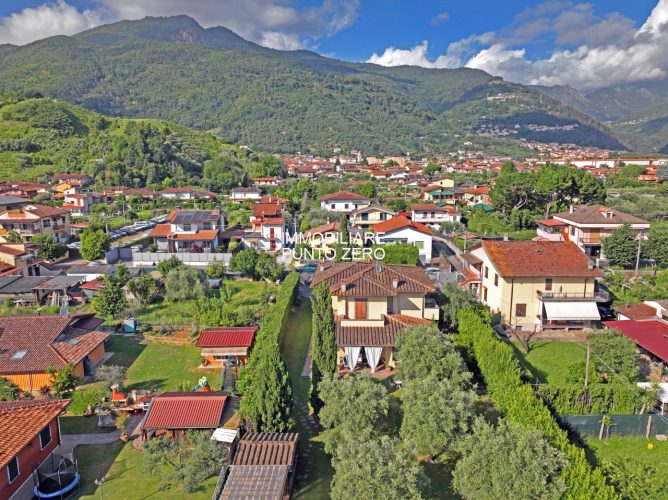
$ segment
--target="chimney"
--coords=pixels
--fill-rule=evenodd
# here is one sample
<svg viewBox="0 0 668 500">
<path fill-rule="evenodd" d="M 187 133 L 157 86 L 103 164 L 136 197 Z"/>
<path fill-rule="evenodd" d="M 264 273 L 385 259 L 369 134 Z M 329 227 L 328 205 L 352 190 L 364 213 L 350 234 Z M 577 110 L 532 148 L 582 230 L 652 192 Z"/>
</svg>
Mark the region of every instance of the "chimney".
<svg viewBox="0 0 668 500">
<path fill-rule="evenodd" d="M 575 209 L 573 204 L 570 204 L 569 209 L 569 213 L 574 213 Z"/>
<path fill-rule="evenodd" d="M 588 260 L 588 265 L 587 263 L 588 270 L 593 270 L 594 268 L 594 263 L 590 260 Z"/>
<path fill-rule="evenodd" d="M 347 283 L 344 281 L 342 281 L 341 284 L 341 291 L 344 292 L 347 290 Z"/>
<path fill-rule="evenodd" d="M 392 282 L 392 287 L 395 289 L 397 289 L 399 284 L 398 278 L 395 277 Z"/>
</svg>

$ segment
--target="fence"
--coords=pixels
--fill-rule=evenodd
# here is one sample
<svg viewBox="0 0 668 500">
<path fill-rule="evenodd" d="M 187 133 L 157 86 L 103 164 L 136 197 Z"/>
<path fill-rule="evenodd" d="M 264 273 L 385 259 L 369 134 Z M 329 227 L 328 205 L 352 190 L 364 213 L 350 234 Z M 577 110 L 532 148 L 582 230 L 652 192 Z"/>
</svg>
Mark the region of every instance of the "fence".
<svg viewBox="0 0 668 500">
<path fill-rule="evenodd" d="M 176 257 L 186 265 L 197 266 L 205 266 L 214 261 L 222 262 L 225 266 L 229 265 L 232 253 L 200 253 L 178 252 L 171 253 L 155 252 L 137 252 L 133 251 L 132 256 L 133 266 L 153 266 L 172 257 Z"/>
<path fill-rule="evenodd" d="M 112 264 L 116 263 L 120 261 L 128 261 L 132 260 L 133 254 L 132 249 L 127 247 L 115 247 L 106 252 L 105 259 L 108 264 Z"/>
<path fill-rule="evenodd" d="M 639 436 L 648 437 L 660 434 L 668 434 L 668 415 L 645 414 L 639 415 L 613 415 L 594 414 L 590 415 L 579 415 L 561 416 L 560 419 L 565 425 L 582 435 L 594 436 L 598 437 L 602 435 L 607 436 Z"/>
</svg>

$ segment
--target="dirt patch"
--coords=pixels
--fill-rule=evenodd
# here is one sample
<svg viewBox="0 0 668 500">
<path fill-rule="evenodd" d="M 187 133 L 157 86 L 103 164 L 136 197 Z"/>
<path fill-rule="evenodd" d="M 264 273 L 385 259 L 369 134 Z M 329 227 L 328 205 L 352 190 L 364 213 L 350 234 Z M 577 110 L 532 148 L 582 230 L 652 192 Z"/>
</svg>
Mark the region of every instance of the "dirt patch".
<svg viewBox="0 0 668 500">
<path fill-rule="evenodd" d="M 169 335 L 156 335 L 146 334 L 144 335 L 145 339 L 150 340 L 171 344 L 184 345 L 192 343 L 193 338 L 192 335 L 192 331 L 188 329 L 181 330 L 176 330 L 173 334 Z"/>
</svg>

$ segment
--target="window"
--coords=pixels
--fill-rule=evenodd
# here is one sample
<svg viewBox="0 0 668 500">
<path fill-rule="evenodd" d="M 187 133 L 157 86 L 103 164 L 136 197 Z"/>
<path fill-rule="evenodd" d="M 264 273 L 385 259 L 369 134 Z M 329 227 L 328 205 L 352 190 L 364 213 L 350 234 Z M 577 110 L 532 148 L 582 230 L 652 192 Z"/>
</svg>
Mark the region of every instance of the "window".
<svg viewBox="0 0 668 500">
<path fill-rule="evenodd" d="M 487 301 L 488 294 L 488 290 L 487 287 L 483 287 L 483 301 Z"/>
<path fill-rule="evenodd" d="M 499 277 L 498 274 L 495 273 L 494 278 L 494 285 L 497 286 L 498 286 Z"/>
<path fill-rule="evenodd" d="M 367 299 L 355 299 L 354 303 L 355 305 L 355 319 L 368 319 Z"/>
<path fill-rule="evenodd" d="M 361 220 L 364 221 L 368 221 L 369 219 L 369 214 L 367 213 L 362 213 L 361 216 Z"/>
<path fill-rule="evenodd" d="M 424 242 L 422 241 L 416 241 L 414 244 L 417 248 L 421 250 L 424 249 Z"/>
<path fill-rule="evenodd" d="M 44 449 L 51 441 L 52 440 L 51 429 L 50 425 L 49 425 L 43 429 L 40 433 L 39 435 L 40 439 L 40 443 L 41 449 Z"/>
<path fill-rule="evenodd" d="M 191 225 L 189 224 L 184 224 L 183 227 L 183 231 L 191 231 Z"/>
<path fill-rule="evenodd" d="M 7 466 L 8 475 L 9 479 L 9 483 L 11 483 L 18 477 L 19 473 L 19 466 L 17 457 L 14 457 L 9 463 Z"/>
<path fill-rule="evenodd" d="M 553 286 L 553 280 L 550 278 L 546 278 L 545 283 L 545 291 L 551 291 Z"/>
<path fill-rule="evenodd" d="M 203 225 L 203 229 L 206 230 L 211 230 L 212 228 L 212 223 L 210 222 L 204 222 Z"/>
<path fill-rule="evenodd" d="M 334 210 L 335 208 L 335 204 L 330 204 L 330 210 Z"/>
<path fill-rule="evenodd" d="M 576 227 L 572 227 L 571 226 L 570 231 L 571 236 L 575 236 L 576 229 L 574 228 Z"/>
<path fill-rule="evenodd" d="M 50 227 L 51 225 L 51 221 L 48 219 L 43 219 L 42 223 L 44 228 Z"/>
<path fill-rule="evenodd" d="M 345 203 L 347 204 L 344 204 L 344 209 L 347 210 L 349 209 L 349 204 Z"/>
<path fill-rule="evenodd" d="M 526 304 L 522 304 L 518 303 L 517 305 L 516 303 L 515 316 L 518 317 L 526 317 Z"/>
<path fill-rule="evenodd" d="M 485 266 L 485 269 L 484 276 L 486 279 L 489 278 L 489 270 L 488 266 Z"/>
</svg>

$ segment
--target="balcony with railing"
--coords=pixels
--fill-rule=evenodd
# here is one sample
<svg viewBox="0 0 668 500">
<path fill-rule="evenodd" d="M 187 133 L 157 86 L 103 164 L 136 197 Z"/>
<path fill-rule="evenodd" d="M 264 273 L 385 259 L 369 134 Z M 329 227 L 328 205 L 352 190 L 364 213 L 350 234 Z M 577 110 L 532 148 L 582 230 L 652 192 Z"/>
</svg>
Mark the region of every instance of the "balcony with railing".
<svg viewBox="0 0 668 500">
<path fill-rule="evenodd" d="M 593 292 L 581 293 L 561 293 L 546 291 L 538 291 L 537 293 L 540 299 L 544 302 L 575 302 L 579 301 L 588 302 L 592 301 L 599 302 L 609 302 L 610 298 L 609 292 L 602 290 L 597 290 Z"/>
</svg>

